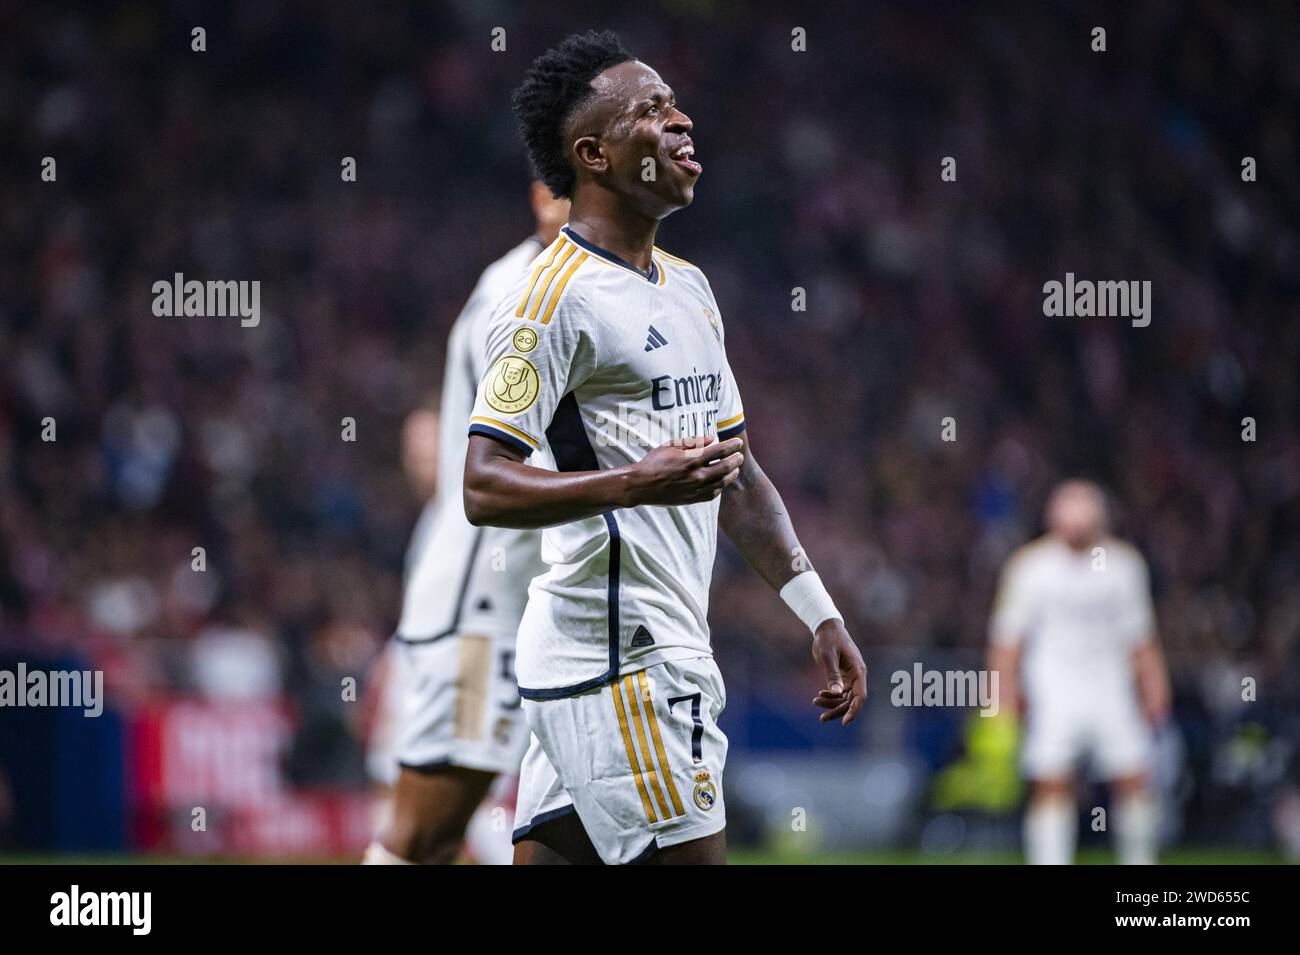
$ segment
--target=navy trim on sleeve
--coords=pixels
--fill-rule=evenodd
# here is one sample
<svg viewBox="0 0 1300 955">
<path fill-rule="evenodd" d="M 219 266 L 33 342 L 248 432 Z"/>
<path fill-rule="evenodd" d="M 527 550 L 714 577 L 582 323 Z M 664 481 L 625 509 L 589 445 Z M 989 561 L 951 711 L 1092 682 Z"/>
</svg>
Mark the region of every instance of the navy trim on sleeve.
<svg viewBox="0 0 1300 955">
<path fill-rule="evenodd" d="M 472 435 L 479 434 L 495 439 L 519 450 L 526 456 L 532 455 L 534 449 L 525 442 L 514 436 L 485 424 L 476 422 L 470 425 L 468 433 Z"/>
<path fill-rule="evenodd" d="M 736 425 L 719 431 L 718 434 L 718 440 L 721 441 L 729 439 L 738 435 L 745 431 L 746 427 L 746 423 L 742 421 Z"/>
</svg>

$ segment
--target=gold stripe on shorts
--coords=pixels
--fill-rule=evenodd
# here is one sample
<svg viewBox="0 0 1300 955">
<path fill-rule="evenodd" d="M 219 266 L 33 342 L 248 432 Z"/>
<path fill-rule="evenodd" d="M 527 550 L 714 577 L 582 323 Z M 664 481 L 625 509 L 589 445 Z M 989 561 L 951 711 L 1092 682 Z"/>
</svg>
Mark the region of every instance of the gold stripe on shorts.
<svg viewBox="0 0 1300 955">
<path fill-rule="evenodd" d="M 658 821 L 647 792 L 633 742 L 619 684 L 616 680 L 611 688 L 619 724 L 626 750 L 639 794 L 649 822 L 654 823 Z"/>
<path fill-rule="evenodd" d="M 476 740 L 482 738 L 485 732 L 484 717 L 488 701 L 488 691 L 493 654 L 492 640 L 489 636 L 463 635 L 458 638 L 460 645 L 458 672 L 454 690 L 455 737 L 459 739 Z"/>
<path fill-rule="evenodd" d="M 650 747 L 646 735 L 637 700 L 637 692 L 633 674 L 626 676 L 623 681 L 636 730 L 636 735 L 646 762 L 650 787 L 654 794 L 662 815 L 667 819 L 676 815 L 670 810 L 659 781 Z"/>
<path fill-rule="evenodd" d="M 685 811 L 672 777 L 650 693 L 648 680 L 643 670 L 636 674 L 640 687 L 641 697 L 649 724 L 650 731 L 663 775 L 676 815 L 683 815 Z"/>
</svg>

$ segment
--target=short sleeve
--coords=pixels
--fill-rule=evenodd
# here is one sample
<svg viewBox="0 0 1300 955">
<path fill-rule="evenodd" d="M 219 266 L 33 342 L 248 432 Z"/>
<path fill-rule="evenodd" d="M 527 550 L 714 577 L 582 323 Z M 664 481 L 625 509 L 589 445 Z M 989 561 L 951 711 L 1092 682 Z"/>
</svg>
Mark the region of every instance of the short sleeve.
<svg viewBox="0 0 1300 955">
<path fill-rule="evenodd" d="M 514 296 L 507 296 L 496 305 L 485 340 L 486 370 L 479 385 L 469 424 L 469 433 L 486 435 L 510 445 L 527 456 L 541 447 L 560 399 L 589 376 L 595 364 L 592 343 L 580 320 L 580 300 L 571 290 L 555 310 L 544 313 L 545 322 L 530 312 L 518 316 Z"/>
<path fill-rule="evenodd" d="M 1000 578 L 990 623 L 990 640 L 994 645 L 1012 647 L 1020 645 L 1025 639 L 1033 623 L 1034 612 L 1030 569 L 1023 554 L 1017 554 L 1007 561 Z"/>
<path fill-rule="evenodd" d="M 724 357 L 718 405 L 718 415 L 716 428 L 718 441 L 726 440 L 742 433 L 746 427 L 742 401 L 734 374 L 725 356 L 725 341 L 720 312 L 706 280 L 705 289 L 712 307 L 706 309 L 706 316 L 719 343 L 723 345 Z"/>
<path fill-rule="evenodd" d="M 724 363 L 722 384 L 719 399 L 719 407 L 717 429 L 718 440 L 724 440 L 737 436 L 745 430 L 745 417 L 737 385 L 729 363 Z"/>
</svg>

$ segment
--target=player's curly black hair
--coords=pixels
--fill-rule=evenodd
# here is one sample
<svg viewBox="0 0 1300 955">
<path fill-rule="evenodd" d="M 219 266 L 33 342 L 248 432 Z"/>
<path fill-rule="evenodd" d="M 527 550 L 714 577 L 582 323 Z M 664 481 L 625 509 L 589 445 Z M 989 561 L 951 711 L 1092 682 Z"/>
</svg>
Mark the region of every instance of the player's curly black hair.
<svg viewBox="0 0 1300 955">
<path fill-rule="evenodd" d="M 567 144 L 563 142 L 562 129 L 574 111 L 592 92 L 590 83 L 599 74 L 610 67 L 636 58 L 624 48 L 618 35 L 610 31 L 589 31 L 582 34 L 571 35 L 536 59 L 527 71 L 523 82 L 513 93 L 512 104 L 537 177 L 559 198 L 570 197 L 576 183 L 576 174 L 569 160 Z"/>
</svg>

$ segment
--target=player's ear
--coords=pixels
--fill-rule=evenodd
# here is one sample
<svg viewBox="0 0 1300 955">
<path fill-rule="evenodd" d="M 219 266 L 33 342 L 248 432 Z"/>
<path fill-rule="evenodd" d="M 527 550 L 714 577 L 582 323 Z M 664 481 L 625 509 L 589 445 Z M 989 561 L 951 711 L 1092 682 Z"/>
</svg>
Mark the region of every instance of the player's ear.
<svg viewBox="0 0 1300 955">
<path fill-rule="evenodd" d="M 597 136 L 590 135 L 581 137 L 575 141 L 573 149 L 575 159 L 580 169 L 585 169 L 593 175 L 605 173 L 609 167 L 609 161 L 602 144 Z"/>
</svg>

